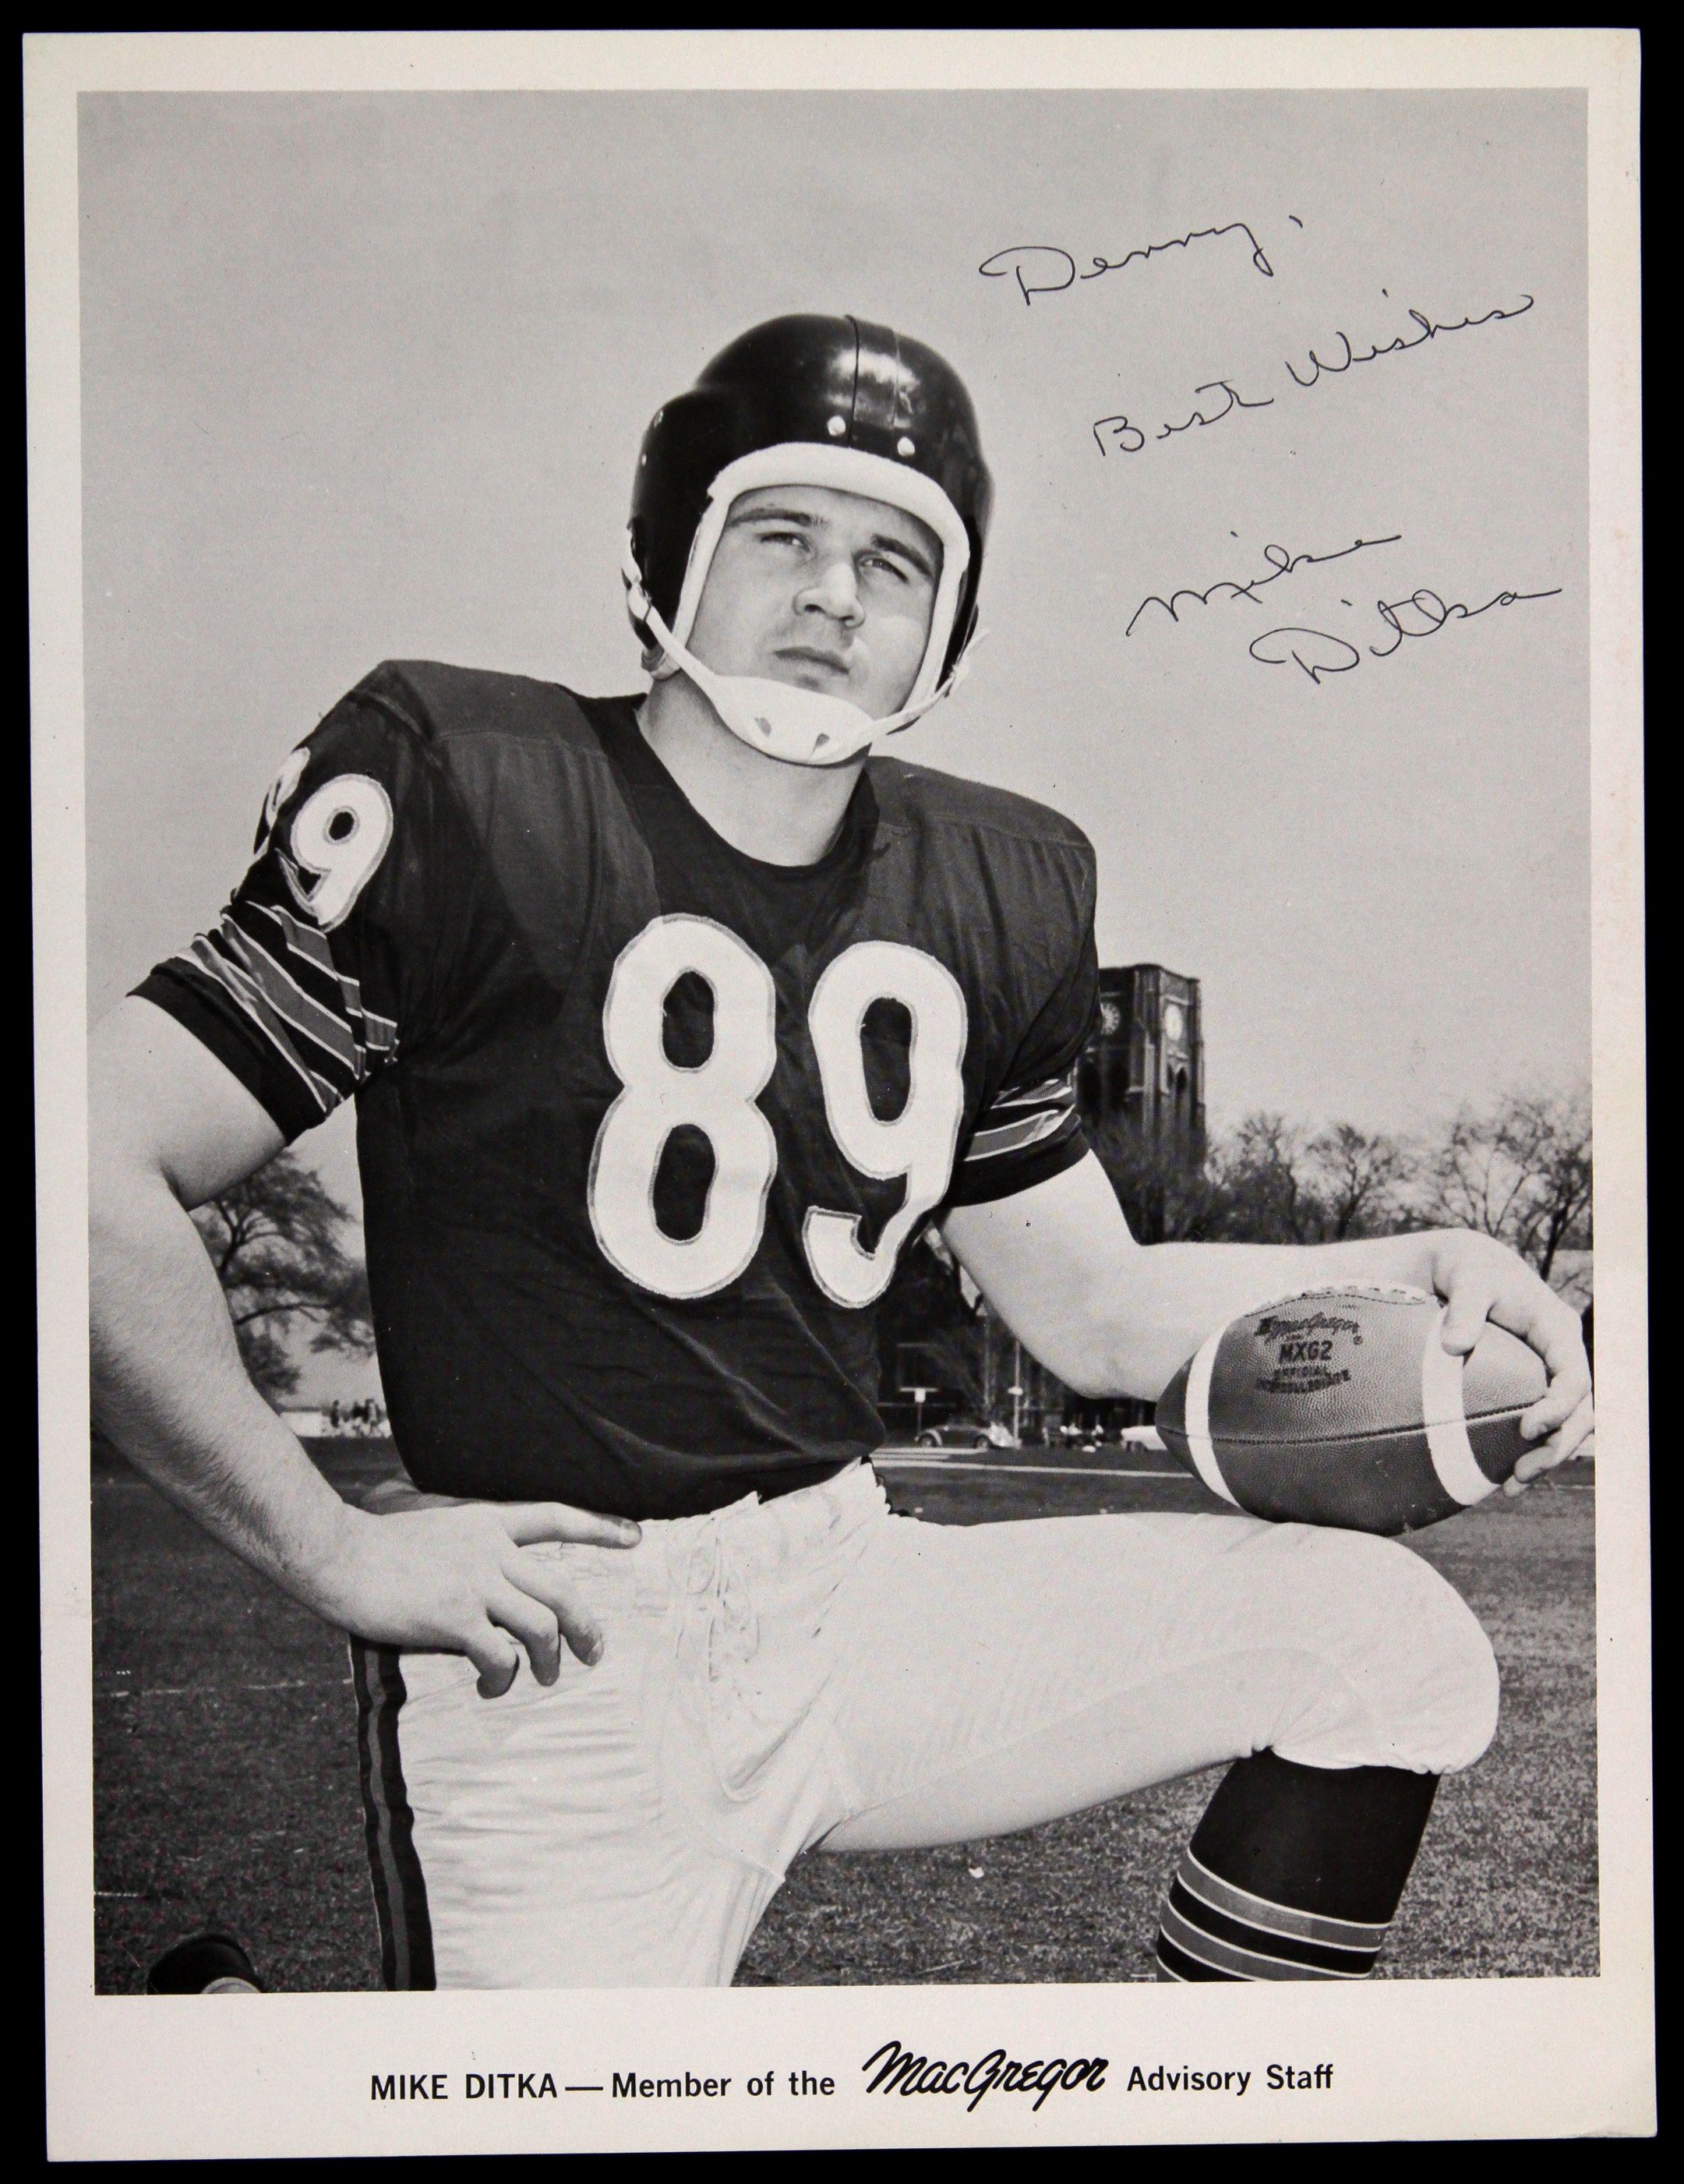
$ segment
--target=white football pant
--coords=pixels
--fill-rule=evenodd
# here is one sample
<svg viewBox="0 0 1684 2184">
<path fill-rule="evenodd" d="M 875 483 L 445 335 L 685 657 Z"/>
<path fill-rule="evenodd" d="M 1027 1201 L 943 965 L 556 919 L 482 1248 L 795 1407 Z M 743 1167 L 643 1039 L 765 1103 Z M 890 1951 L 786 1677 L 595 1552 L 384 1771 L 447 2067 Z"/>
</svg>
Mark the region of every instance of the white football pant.
<svg viewBox="0 0 1684 2184">
<path fill-rule="evenodd" d="M 552 1548 L 607 1635 L 600 1665 L 586 1669 L 564 1651 L 559 1684 L 541 1688 L 525 1666 L 508 1696 L 482 1701 L 466 1659 L 354 1645 L 366 1812 L 388 1983 L 458 1988 L 725 1985 L 792 1858 L 804 1848 L 902 1848 L 1014 1830 L 1267 1747 L 1305 1765 L 1451 1771 L 1477 1759 L 1496 1728 L 1498 1678 L 1490 1646 L 1469 1608 L 1428 1564 L 1401 1545 L 1367 1535 L 1228 1516 L 1118 1515 L 948 1527 L 894 1516 L 867 1465 L 813 1489 L 690 1519 L 646 1524 L 636 1549 Z"/>
</svg>

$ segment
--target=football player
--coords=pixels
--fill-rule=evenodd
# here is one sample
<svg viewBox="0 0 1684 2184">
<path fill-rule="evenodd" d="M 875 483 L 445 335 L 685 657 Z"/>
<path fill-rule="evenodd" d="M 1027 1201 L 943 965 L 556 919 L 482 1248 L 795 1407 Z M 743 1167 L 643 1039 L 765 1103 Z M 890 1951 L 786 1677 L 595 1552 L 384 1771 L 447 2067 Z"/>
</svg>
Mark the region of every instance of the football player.
<svg viewBox="0 0 1684 2184">
<path fill-rule="evenodd" d="M 810 315 L 756 326 L 653 416 L 637 460 L 623 575 L 652 687 L 624 698 L 427 662 L 386 663 L 352 691 L 286 760 L 264 804 L 253 859 L 219 925 L 155 969 L 102 1030 L 94 1069 L 93 1312 L 98 1416 L 133 1461 L 225 1544 L 352 1638 L 370 1847 L 387 1982 L 403 1987 L 723 1983 L 797 1852 L 915 1846 L 1020 1829 L 1219 1762 L 1231 1763 L 1170 1886 L 1157 1946 L 1163 1976 L 1200 1980 L 1362 1976 L 1384 1943 L 1441 1774 L 1477 1759 L 1496 1723 L 1496 1666 L 1473 1614 L 1424 1560 L 1381 1538 L 1247 1518 L 1147 1514 L 945 1528 L 892 1515 L 876 1479 L 875 1310 L 906 1249 L 932 1223 L 1004 1321 L 1072 1389 L 1152 1399 L 1214 1324 L 1317 1281 L 1409 1281 L 1447 1298 L 1446 1347 L 1465 1353 L 1489 1315 L 1535 1346 L 1549 1369 L 1516 1485 L 1570 1455 L 1589 1430 L 1589 1381 L 1576 1315 L 1512 1254 L 1483 1236 L 1441 1232 L 1307 1249 L 1136 1243 L 1081 1129 L 1071 1078 L 1096 1006 L 1093 852 L 1068 819 L 1025 800 L 873 753 L 952 688 L 974 632 L 992 491 L 969 396 L 940 356 L 879 325 Z M 347 1507 L 248 1383 L 189 1208 L 269 1158 L 354 1096 L 381 1379 L 408 1481 L 373 1509 Z"/>
</svg>

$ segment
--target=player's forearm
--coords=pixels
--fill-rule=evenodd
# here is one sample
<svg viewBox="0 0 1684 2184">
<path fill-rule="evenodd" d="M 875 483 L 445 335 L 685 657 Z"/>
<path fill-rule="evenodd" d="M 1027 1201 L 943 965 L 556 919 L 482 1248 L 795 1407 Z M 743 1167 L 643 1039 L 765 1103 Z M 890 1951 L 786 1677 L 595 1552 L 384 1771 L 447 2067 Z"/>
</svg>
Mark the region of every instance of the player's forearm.
<svg viewBox="0 0 1684 2184">
<path fill-rule="evenodd" d="M 1296 1290 L 1341 1281 L 1401 1282 L 1430 1289 L 1434 1231 L 1421 1234 L 1310 1246 L 1192 1243 L 1161 1244 L 1130 1251 L 1092 1293 L 1069 1373 L 1053 1368 L 1082 1393 L 1096 1396 L 1125 1395 L 1154 1401 L 1173 1374 L 1209 1334 L 1233 1316 Z"/>
<path fill-rule="evenodd" d="M 1131 1236 L 1111 1185 L 1092 1156 L 1042 1183 L 999 1201 L 954 1207 L 943 1224 L 948 1241 L 994 1307 L 1035 1357 L 1074 1390 L 1095 1396 L 1128 1396 L 1154 1401 L 1175 1373 L 1213 1330 L 1237 1314 L 1299 1290 L 1341 1280 L 1403 1282 L 1429 1288 L 1440 1231 L 1309 1247 L 1181 1243 L 1141 1246 Z"/>
<path fill-rule="evenodd" d="M 358 1521 L 324 1480 L 296 1438 L 258 1394 L 245 1373 L 220 1289 L 197 1232 L 161 1175 L 96 1160 L 91 1195 L 90 1294 L 94 1421 L 131 1462 L 218 1539 L 307 1604 L 325 1613 L 320 1574 L 333 1564 L 347 1523 Z"/>
</svg>

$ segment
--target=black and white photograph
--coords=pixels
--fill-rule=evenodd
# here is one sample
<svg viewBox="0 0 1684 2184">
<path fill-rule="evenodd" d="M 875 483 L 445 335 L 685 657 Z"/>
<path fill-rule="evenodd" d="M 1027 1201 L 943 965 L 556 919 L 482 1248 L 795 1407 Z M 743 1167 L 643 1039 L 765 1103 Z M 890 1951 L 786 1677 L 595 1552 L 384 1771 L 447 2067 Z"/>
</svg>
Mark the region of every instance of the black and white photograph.
<svg viewBox="0 0 1684 2184">
<path fill-rule="evenodd" d="M 1628 2134 L 1650 2131 L 1634 33 L 1329 36 L 723 34 L 196 36 L 26 40 L 51 2132 L 59 2157 Z"/>
</svg>

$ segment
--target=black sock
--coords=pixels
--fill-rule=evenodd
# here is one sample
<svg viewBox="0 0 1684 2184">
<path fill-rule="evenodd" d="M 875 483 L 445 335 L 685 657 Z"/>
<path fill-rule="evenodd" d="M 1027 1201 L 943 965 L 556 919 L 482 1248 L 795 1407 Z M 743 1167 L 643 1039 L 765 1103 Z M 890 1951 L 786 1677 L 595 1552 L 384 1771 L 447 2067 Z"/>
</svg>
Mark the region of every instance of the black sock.
<svg viewBox="0 0 1684 2184">
<path fill-rule="evenodd" d="M 1360 1978 L 1372 1971 L 1417 1852 L 1439 1777 L 1381 1766 L 1334 1769 L 1303 1766 L 1265 1751 L 1234 1763 L 1219 1786 L 1181 1859 L 1162 1911 L 1157 1947 L 1160 1978 L 1187 1981 Z"/>
</svg>

